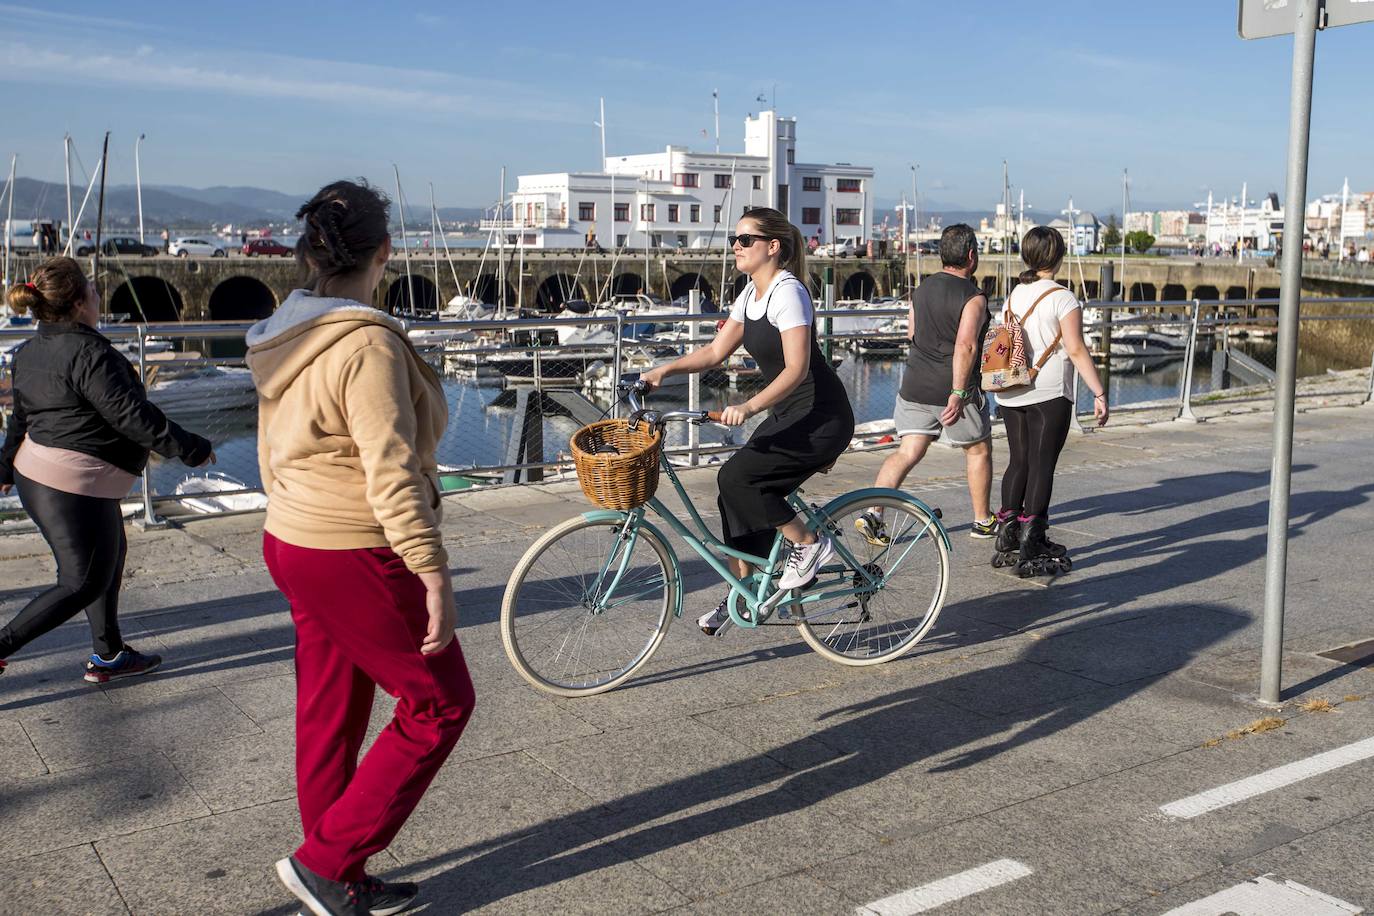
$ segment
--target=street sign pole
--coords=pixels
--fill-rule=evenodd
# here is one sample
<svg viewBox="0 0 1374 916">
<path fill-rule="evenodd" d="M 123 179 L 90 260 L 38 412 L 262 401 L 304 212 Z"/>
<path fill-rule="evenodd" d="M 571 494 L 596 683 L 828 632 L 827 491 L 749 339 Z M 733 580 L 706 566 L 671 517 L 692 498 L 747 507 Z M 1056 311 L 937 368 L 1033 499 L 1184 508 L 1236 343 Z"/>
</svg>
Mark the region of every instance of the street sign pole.
<svg viewBox="0 0 1374 916">
<path fill-rule="evenodd" d="M 1320 0 L 1296 0 L 1296 25 L 1294 34 L 1283 246 L 1281 265 L 1279 326 L 1270 493 L 1260 700 L 1272 704 L 1280 703 L 1295 392 L 1304 224 L 1316 32 L 1319 26 Z"/>
</svg>

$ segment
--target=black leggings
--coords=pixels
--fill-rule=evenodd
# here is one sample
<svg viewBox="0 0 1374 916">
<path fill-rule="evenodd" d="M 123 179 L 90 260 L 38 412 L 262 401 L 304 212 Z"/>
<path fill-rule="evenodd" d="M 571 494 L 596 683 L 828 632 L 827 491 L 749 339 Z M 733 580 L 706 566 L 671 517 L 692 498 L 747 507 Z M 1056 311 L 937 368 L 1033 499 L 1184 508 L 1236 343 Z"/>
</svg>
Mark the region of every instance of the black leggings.
<svg viewBox="0 0 1374 916">
<path fill-rule="evenodd" d="M 84 608 L 91 626 L 93 651 L 109 659 L 123 646 L 117 618 L 119 596 L 127 548 L 119 500 L 69 494 L 34 482 L 15 474 L 21 502 L 51 548 L 57 562 L 57 584 L 31 600 L 0 632 L 0 659 L 8 658 L 25 645 L 65 622 Z"/>
<path fill-rule="evenodd" d="M 999 406 L 1004 419 L 1009 453 L 1009 462 L 1002 481 L 1002 506 L 999 515 L 1005 517 L 1013 513 L 1025 517 L 1047 516 L 1057 461 L 1067 438 L 1071 417 L 1072 404 L 1067 398 L 1057 397 L 1051 400 L 1023 407 Z"/>
</svg>

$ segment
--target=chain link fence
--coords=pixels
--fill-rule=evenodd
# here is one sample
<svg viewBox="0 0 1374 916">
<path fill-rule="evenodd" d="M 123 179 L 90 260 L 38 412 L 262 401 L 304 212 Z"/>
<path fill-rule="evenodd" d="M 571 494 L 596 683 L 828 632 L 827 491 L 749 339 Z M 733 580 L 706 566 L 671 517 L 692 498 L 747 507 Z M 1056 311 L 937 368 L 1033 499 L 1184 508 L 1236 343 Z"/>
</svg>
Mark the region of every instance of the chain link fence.
<svg viewBox="0 0 1374 916">
<path fill-rule="evenodd" d="M 724 315 L 677 312 L 657 314 L 598 312 L 583 316 L 539 319 L 414 322 L 407 330 L 418 351 L 442 375 L 451 415 L 437 454 L 445 493 L 486 486 L 572 478 L 569 438 L 580 426 L 624 411 L 614 390 L 617 379 L 666 363 L 711 341 Z M 218 464 L 195 471 L 154 456 L 129 509 L 154 522 L 163 514 L 242 511 L 262 508 L 256 445 L 256 394 L 244 360 L 246 323 L 216 322 L 200 324 L 117 325 L 102 329 L 144 373 L 151 399 L 175 421 L 214 442 Z M 1113 410 L 1170 405 L 1187 416 L 1193 395 L 1272 381 L 1276 311 L 1270 301 L 1085 304 L 1085 334 L 1103 372 Z M 907 354 L 907 312 L 905 307 L 820 309 L 816 323 L 821 345 L 849 391 L 856 415 L 856 447 L 877 447 L 891 442 L 891 418 Z M 722 367 L 692 376 L 674 377 L 650 399 L 665 408 L 718 409 L 744 400 L 763 386 L 758 367 L 741 350 Z M 1300 374 L 1311 375 L 1368 364 L 1374 343 L 1374 299 L 1308 300 L 1340 313 L 1303 316 L 1305 336 L 1320 322 L 1339 321 L 1356 336 L 1343 352 L 1362 353 L 1359 361 L 1306 351 L 1300 359 Z M 760 417 L 740 429 L 675 424 L 667 445 L 673 461 L 685 465 L 717 463 L 748 436 Z M 0 411 L 7 423 L 12 404 L 8 355 L 32 330 L 0 329 Z M 0 503 L 0 521 L 23 516 L 13 496 Z M 1078 410 L 1091 415 L 1091 394 L 1079 384 Z"/>
</svg>

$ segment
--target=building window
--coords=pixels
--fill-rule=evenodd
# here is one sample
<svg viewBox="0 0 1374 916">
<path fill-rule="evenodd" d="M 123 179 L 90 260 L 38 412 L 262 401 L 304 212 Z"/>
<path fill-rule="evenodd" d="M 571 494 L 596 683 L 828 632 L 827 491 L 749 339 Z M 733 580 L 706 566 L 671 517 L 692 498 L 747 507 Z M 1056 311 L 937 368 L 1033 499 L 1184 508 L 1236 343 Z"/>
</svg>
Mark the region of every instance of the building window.
<svg viewBox="0 0 1374 916">
<path fill-rule="evenodd" d="M 732 175 L 718 173 L 714 175 L 714 187 L 718 189 L 728 189 L 732 187 Z"/>
<path fill-rule="evenodd" d="M 653 222 L 655 219 L 655 204 L 651 203 L 641 204 L 640 217 L 641 221 Z"/>
<path fill-rule="evenodd" d="M 789 214 L 789 208 L 790 186 L 786 184 L 780 184 L 778 187 L 777 208 L 784 214 Z"/>
<path fill-rule="evenodd" d="M 691 204 L 689 210 L 690 223 L 699 223 L 701 218 L 701 206 L 698 204 Z"/>
<path fill-rule="evenodd" d="M 714 207 L 714 223 L 718 225 L 721 221 L 721 214 L 722 208 L 719 204 Z"/>
<path fill-rule="evenodd" d="M 626 246 L 627 236 L 623 234 L 616 235 L 616 248 L 623 248 Z"/>
<path fill-rule="evenodd" d="M 663 247 L 662 242 L 662 235 L 659 233 L 652 233 L 651 236 L 650 247 L 657 248 Z"/>
<path fill-rule="evenodd" d="M 762 176 L 754 175 L 752 178 L 752 185 L 753 189 L 757 190 L 761 190 L 762 184 Z"/>
<path fill-rule="evenodd" d="M 822 191 L 822 181 L 820 177 L 803 177 L 803 191 L 810 192 L 818 192 Z"/>
<path fill-rule="evenodd" d="M 534 205 L 534 218 L 536 222 L 542 222 L 544 218 L 544 214 L 545 208 L 544 204 L 541 202 Z"/>
<path fill-rule="evenodd" d="M 844 193 L 857 193 L 862 190 L 861 179 L 848 179 L 842 178 L 837 180 L 837 192 Z"/>
<path fill-rule="evenodd" d="M 821 208 L 817 207 L 804 207 L 802 210 L 802 223 L 805 225 L 819 225 L 821 221 Z"/>
<path fill-rule="evenodd" d="M 795 152 L 794 148 L 788 148 L 786 151 L 786 163 L 790 165 L 795 164 Z"/>
<path fill-rule="evenodd" d="M 837 225 L 860 225 L 860 210 L 856 208 L 837 208 L 835 211 L 835 221 Z"/>
<path fill-rule="evenodd" d="M 668 207 L 668 222 L 673 223 L 679 222 L 680 206 L 676 204 L 670 204 Z"/>
<path fill-rule="evenodd" d="M 684 233 L 679 233 L 677 236 L 677 247 L 682 248 L 686 248 L 688 244 L 688 236 Z"/>
<path fill-rule="evenodd" d="M 674 173 L 674 185 L 678 187 L 689 188 L 695 188 L 699 187 L 699 173 Z"/>
<path fill-rule="evenodd" d="M 614 220 L 617 222 L 628 222 L 630 219 L 629 207 L 631 206 L 627 203 L 616 203 L 614 206 Z"/>
<path fill-rule="evenodd" d="M 586 221 L 593 221 L 596 219 L 595 208 L 595 203 L 591 202 L 579 202 L 579 220 Z"/>
</svg>

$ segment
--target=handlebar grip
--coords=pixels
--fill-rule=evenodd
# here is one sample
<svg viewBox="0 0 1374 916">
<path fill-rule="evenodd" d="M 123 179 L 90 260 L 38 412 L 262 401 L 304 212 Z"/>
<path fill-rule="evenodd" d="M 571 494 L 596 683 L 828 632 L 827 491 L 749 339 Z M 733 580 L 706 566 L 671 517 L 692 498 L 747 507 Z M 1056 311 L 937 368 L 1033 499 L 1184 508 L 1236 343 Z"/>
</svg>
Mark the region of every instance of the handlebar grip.
<svg viewBox="0 0 1374 916">
<path fill-rule="evenodd" d="M 722 411 L 707 411 L 707 416 L 710 421 L 718 423 L 722 421 Z"/>
</svg>

